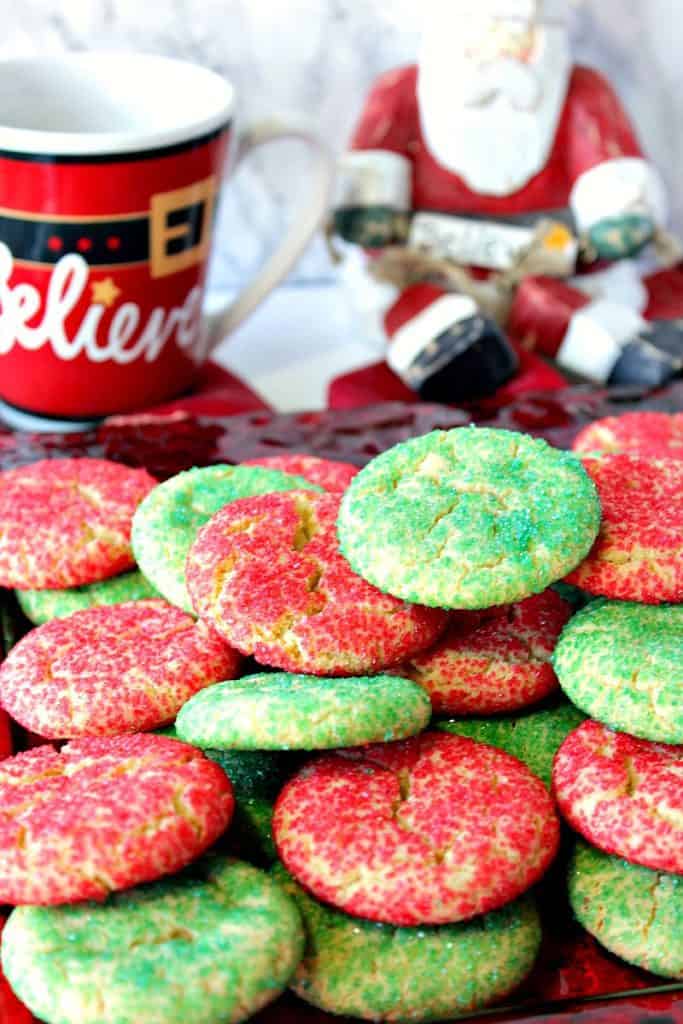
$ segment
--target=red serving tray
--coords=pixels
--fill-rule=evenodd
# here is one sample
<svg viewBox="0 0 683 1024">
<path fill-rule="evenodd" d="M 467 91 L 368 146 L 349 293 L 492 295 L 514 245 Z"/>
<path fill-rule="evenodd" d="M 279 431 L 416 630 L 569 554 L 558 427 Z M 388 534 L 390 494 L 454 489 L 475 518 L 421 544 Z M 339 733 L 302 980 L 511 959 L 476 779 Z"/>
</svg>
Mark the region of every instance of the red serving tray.
<svg viewBox="0 0 683 1024">
<path fill-rule="evenodd" d="M 683 410 L 683 381 L 646 400 L 633 392 L 607 393 L 578 388 L 552 393 L 531 393 L 492 416 L 482 408 L 454 409 L 438 405 L 389 403 L 357 410 L 278 415 L 260 411 L 225 418 L 209 417 L 195 418 L 183 413 L 113 417 L 86 434 L 27 435 L 0 428 L 0 470 L 40 459 L 69 456 L 98 456 L 145 468 L 161 479 L 196 465 L 230 462 L 289 451 L 306 452 L 361 464 L 402 440 L 439 428 L 448 428 L 474 422 L 528 432 L 566 448 L 581 427 L 592 420 L 632 409 Z M 630 967 L 604 950 L 574 921 L 564 895 L 562 857 L 542 884 L 539 901 L 544 919 L 544 944 L 534 973 L 503 1007 L 458 1019 L 545 1024 L 683 1024 L 683 986 Z M 333 1017 L 314 1009 L 288 993 L 253 1019 L 260 1024 L 332 1024 L 349 1018 Z M 30 1024 L 33 1020 L 0 977 L 0 1024 Z M 4 648 L 8 648 L 24 628 L 15 604 L 6 592 L 1 606 Z"/>
</svg>

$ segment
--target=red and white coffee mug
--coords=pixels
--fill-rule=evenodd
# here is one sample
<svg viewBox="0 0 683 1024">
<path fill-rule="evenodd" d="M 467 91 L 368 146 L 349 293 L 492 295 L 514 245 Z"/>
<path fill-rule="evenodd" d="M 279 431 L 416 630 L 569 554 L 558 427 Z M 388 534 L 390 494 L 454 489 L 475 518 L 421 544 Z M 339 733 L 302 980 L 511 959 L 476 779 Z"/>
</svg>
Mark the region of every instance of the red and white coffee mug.
<svg viewBox="0 0 683 1024">
<path fill-rule="evenodd" d="M 165 57 L 122 53 L 95 53 L 0 61 L 0 396 L 3 419 L 25 426 L 36 417 L 79 422 L 152 405 L 185 392 L 213 346 L 235 328 L 291 269 L 326 213 L 334 172 L 333 159 L 322 142 L 305 126 L 273 120 L 236 129 L 234 89 L 228 81 L 207 69 Z M 225 173 L 255 147 L 277 139 L 301 139 L 313 148 L 315 158 L 305 208 L 275 253 L 229 309 L 207 321 L 202 305 L 216 198 Z"/>
</svg>

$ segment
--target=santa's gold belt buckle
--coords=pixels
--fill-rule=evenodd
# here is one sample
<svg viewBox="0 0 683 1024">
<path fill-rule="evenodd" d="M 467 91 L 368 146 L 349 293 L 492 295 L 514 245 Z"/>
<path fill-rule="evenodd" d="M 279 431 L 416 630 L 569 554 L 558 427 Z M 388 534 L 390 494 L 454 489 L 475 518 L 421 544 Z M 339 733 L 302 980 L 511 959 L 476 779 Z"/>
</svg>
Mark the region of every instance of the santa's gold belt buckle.
<svg viewBox="0 0 683 1024">
<path fill-rule="evenodd" d="M 206 260 L 209 253 L 215 199 L 217 188 L 215 176 L 211 176 L 189 186 L 152 195 L 150 207 L 150 273 L 152 278 L 160 278 L 186 269 Z"/>
</svg>

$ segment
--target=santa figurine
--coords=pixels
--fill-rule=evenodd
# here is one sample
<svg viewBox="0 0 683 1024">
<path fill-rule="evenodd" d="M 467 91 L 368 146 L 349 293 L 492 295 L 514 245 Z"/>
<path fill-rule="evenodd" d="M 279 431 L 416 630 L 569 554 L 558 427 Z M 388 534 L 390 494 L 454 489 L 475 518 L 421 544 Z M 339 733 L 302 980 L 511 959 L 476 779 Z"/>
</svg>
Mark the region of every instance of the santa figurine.
<svg viewBox="0 0 683 1024">
<path fill-rule="evenodd" d="M 619 99 L 600 72 L 572 63 L 566 0 L 431 0 L 418 63 L 383 75 L 372 88 L 341 170 L 334 216 L 334 233 L 355 247 L 385 302 L 381 315 L 388 342 L 387 363 L 405 384 L 424 398 L 453 401 L 489 395 L 516 373 L 520 356 L 532 350 L 552 359 L 560 369 L 596 384 L 657 386 L 683 368 L 683 277 L 677 247 L 665 232 L 668 199 L 659 172 L 646 157 Z M 643 259 L 652 271 L 658 257 L 666 269 L 643 275 Z"/>
</svg>

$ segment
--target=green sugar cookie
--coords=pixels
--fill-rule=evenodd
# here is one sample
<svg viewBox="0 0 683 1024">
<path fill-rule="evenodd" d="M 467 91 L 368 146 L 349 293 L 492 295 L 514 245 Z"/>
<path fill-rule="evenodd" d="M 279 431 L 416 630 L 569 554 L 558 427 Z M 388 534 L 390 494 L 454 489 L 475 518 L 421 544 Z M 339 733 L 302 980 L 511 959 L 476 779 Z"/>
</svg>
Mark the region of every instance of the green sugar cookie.
<svg viewBox="0 0 683 1024">
<path fill-rule="evenodd" d="M 570 604 L 575 611 L 579 610 L 595 599 L 593 595 L 589 594 L 577 587 L 560 580 L 558 583 L 553 584 L 552 589 L 562 598 Z"/>
<path fill-rule="evenodd" d="M 283 673 L 269 673 L 255 675 L 207 688 L 203 700 L 192 699 L 183 706 L 176 719 L 177 735 L 187 742 L 203 748 L 248 750 L 329 749 L 402 739 L 422 731 L 430 721 L 431 705 L 428 697 L 420 686 L 407 679 L 385 675 L 366 677 L 329 678 Z"/>
<path fill-rule="evenodd" d="M 61 590 L 16 590 L 17 600 L 24 614 L 36 625 L 42 625 L 54 619 L 65 618 L 77 611 L 96 606 L 108 606 L 133 601 L 157 598 L 161 595 L 139 571 L 133 571 L 92 584 Z"/>
<path fill-rule="evenodd" d="M 432 927 L 395 927 L 355 918 L 317 902 L 278 864 L 271 873 L 295 901 L 303 919 L 306 941 L 305 954 L 289 986 L 304 1000 L 330 1013 L 381 1021 L 434 1021 L 477 1010 L 498 1000 L 519 985 L 532 969 L 541 941 L 541 928 L 535 904 L 526 896 L 501 909 L 461 924 Z"/>
<path fill-rule="evenodd" d="M 112 896 L 104 903 L 89 902 L 50 908 L 23 907 L 13 911 L 2 935 L 2 967 L 13 989 L 34 1014 L 50 1024 L 225 1024 L 244 1020 L 281 994 L 301 958 L 304 940 L 299 914 L 293 901 L 276 882 L 250 865 L 224 858 L 208 857 L 168 881 L 142 886 Z"/>
<path fill-rule="evenodd" d="M 375 459 L 353 479 L 342 500 L 338 521 L 340 548 L 356 572 L 383 591 L 406 600 L 430 606 L 459 609 L 479 609 L 522 600 L 561 579 L 587 556 L 599 531 L 600 511 L 596 488 L 576 456 L 550 447 L 545 441 L 512 432 L 466 426 L 446 432 L 438 431 L 398 445 Z"/>
<path fill-rule="evenodd" d="M 578 613 L 565 627 L 554 653 L 554 667 L 562 687 L 572 702 L 593 718 L 614 729 L 645 739 L 673 744 L 683 744 L 683 701 L 681 697 L 681 680 L 683 676 L 683 605 L 652 605 L 596 600 Z"/>
<path fill-rule="evenodd" d="M 656 974 L 669 978 L 683 979 L 683 876 L 654 871 L 605 854 L 579 839 L 569 869 L 569 896 L 573 910 L 581 924 L 606 948 L 628 962 Z"/>
<path fill-rule="evenodd" d="M 585 720 L 586 716 L 569 702 L 554 703 L 550 706 L 546 706 L 499 717 L 450 719 L 436 723 L 438 729 L 455 734 L 462 735 L 504 750 L 521 760 L 550 787 L 551 783 L 553 759 L 564 739 Z"/>
<path fill-rule="evenodd" d="M 287 779 L 298 765 L 298 757 L 280 751 L 203 749 L 204 755 L 222 767 L 230 779 L 235 799 L 235 807 L 227 836 L 227 849 L 236 856 L 243 858 L 260 866 L 269 866 L 278 858 L 272 834 L 272 819 L 274 802 Z M 176 729 L 174 725 L 155 731 L 160 734 L 179 739 Z"/>
<path fill-rule="evenodd" d="M 268 867 L 278 859 L 272 832 L 273 802 L 258 796 L 237 799 L 229 831 L 227 834 L 228 848 L 236 856 L 241 857 L 259 866 Z"/>
<path fill-rule="evenodd" d="M 133 519 L 132 536 L 133 550 L 140 569 L 168 601 L 191 613 L 193 609 L 185 584 L 185 560 L 198 532 L 220 508 L 234 500 L 273 492 L 304 489 L 322 492 L 321 488 L 300 477 L 261 467 L 218 465 L 185 471 L 157 486 L 138 507 Z"/>
<path fill-rule="evenodd" d="M 230 779 L 236 799 L 243 799 L 257 797 L 274 800 L 294 768 L 291 757 L 279 751 L 251 749 L 244 750 L 232 749 L 207 749 L 202 747 L 204 755 L 221 766 Z M 160 734 L 177 739 L 182 739 L 174 725 L 156 731 Z"/>
</svg>

